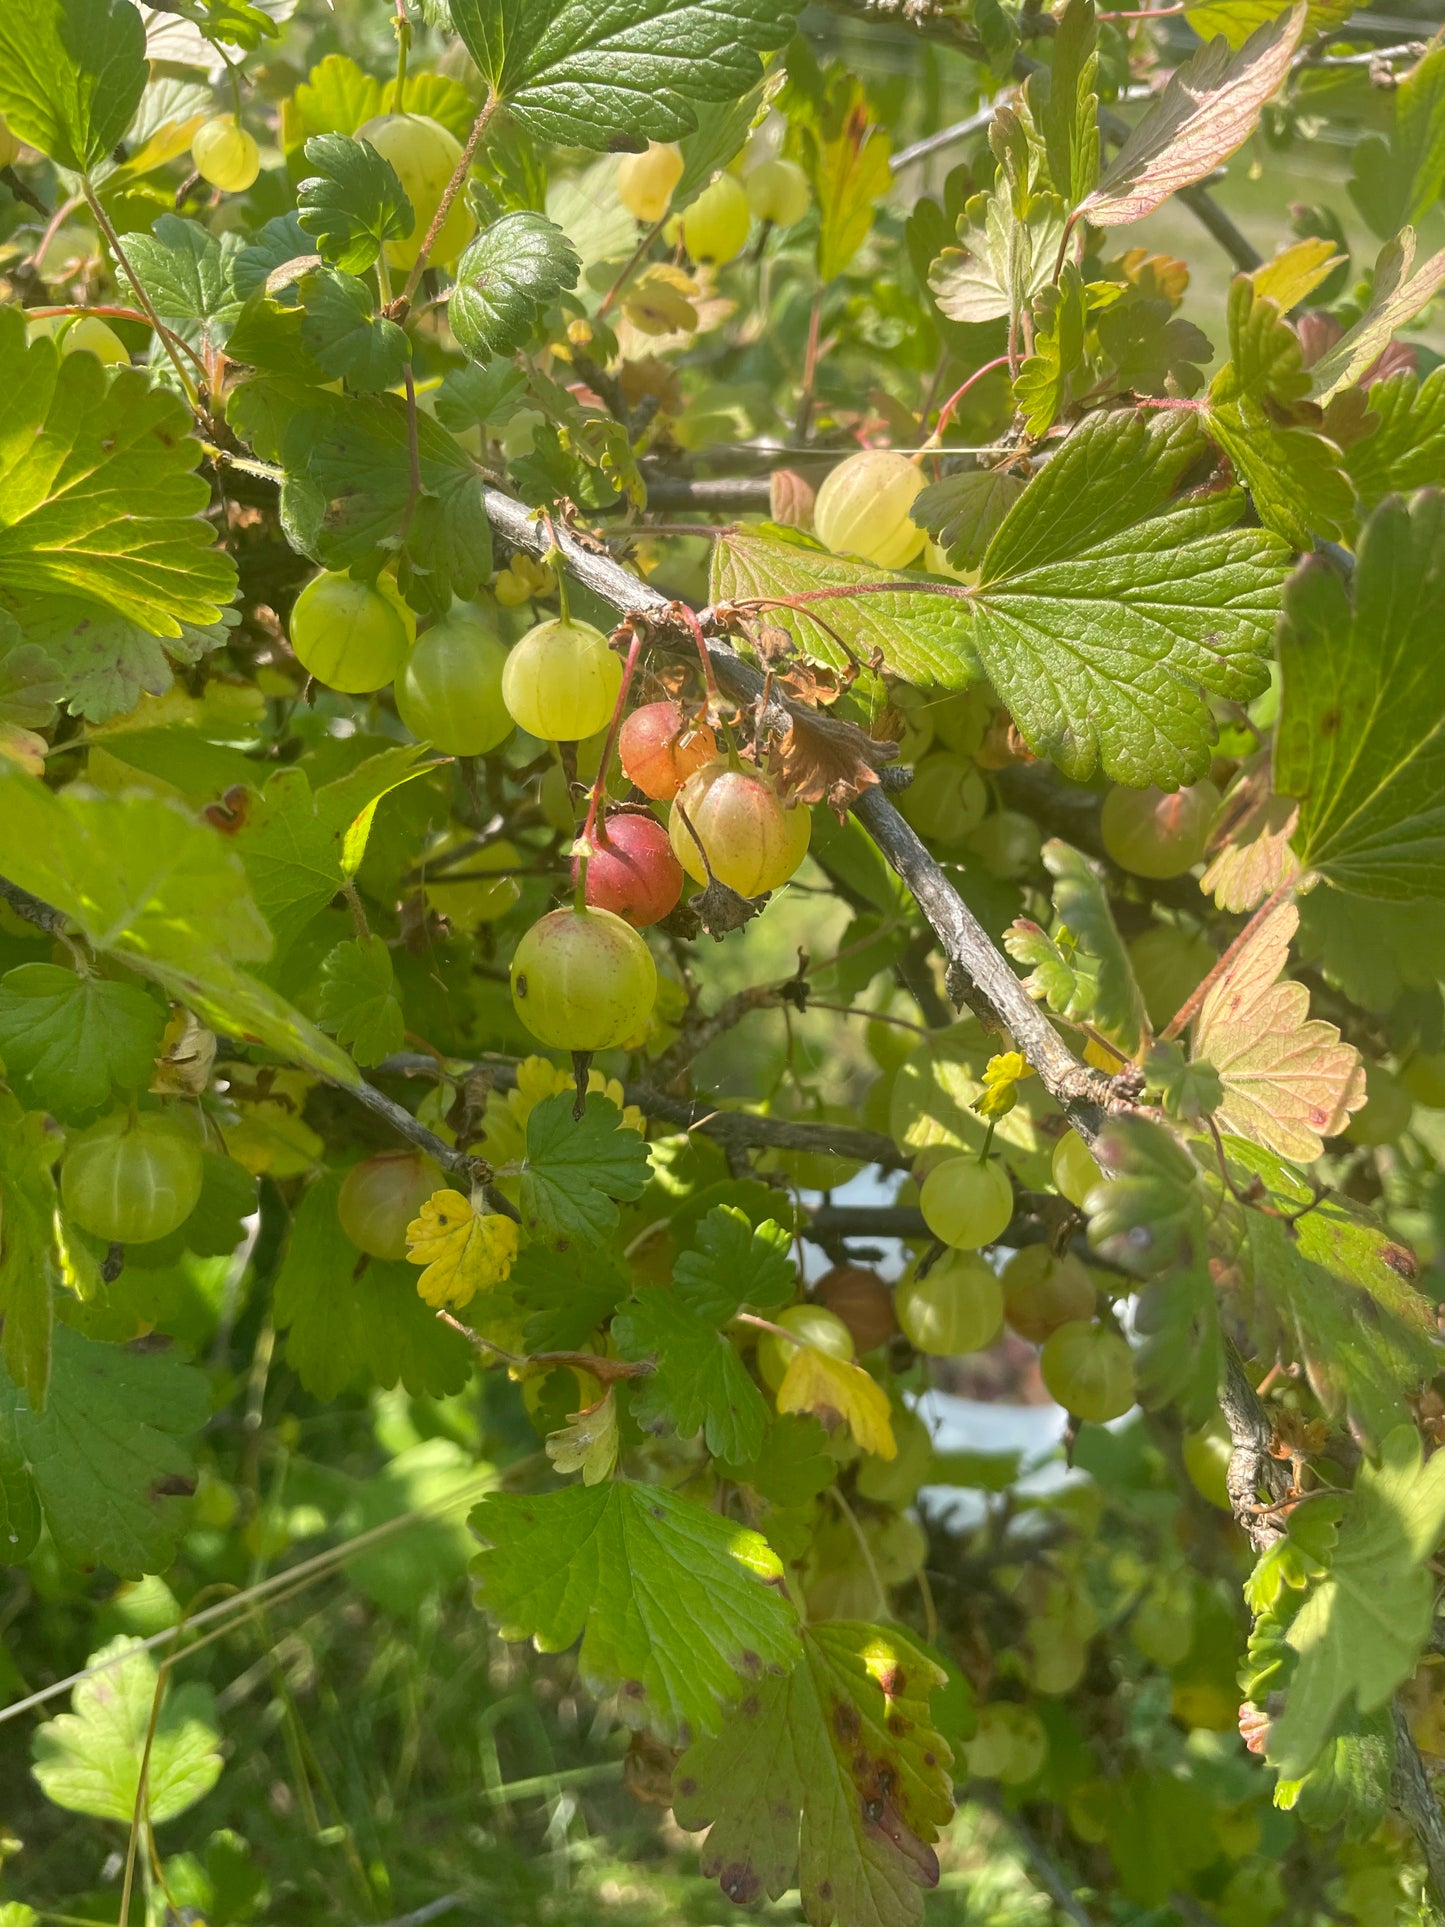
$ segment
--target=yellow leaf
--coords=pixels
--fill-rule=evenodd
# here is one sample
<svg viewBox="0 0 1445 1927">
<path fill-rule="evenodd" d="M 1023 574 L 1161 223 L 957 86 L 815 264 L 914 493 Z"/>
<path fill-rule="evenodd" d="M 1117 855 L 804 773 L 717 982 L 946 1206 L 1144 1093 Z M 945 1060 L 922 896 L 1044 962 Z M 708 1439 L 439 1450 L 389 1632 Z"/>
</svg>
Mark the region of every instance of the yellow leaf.
<svg viewBox="0 0 1445 1927">
<path fill-rule="evenodd" d="M 546 1437 L 544 1450 L 558 1473 L 581 1472 L 584 1485 L 594 1485 L 610 1475 L 617 1462 L 619 1447 L 618 1419 L 613 1389 L 609 1388 L 605 1396 L 590 1406 L 568 1415 L 570 1424 Z"/>
<path fill-rule="evenodd" d="M 884 1459 L 894 1459 L 897 1450 L 892 1429 L 888 1394 L 860 1366 L 826 1355 L 807 1344 L 798 1344 L 787 1366 L 776 1399 L 778 1412 L 811 1412 L 827 1424 L 830 1415 L 847 1423 L 859 1447 Z"/>
<path fill-rule="evenodd" d="M 1307 235 L 1251 273 L 1257 295 L 1272 300 L 1283 315 L 1324 282 L 1345 257 L 1336 255 L 1331 240 Z"/>
<path fill-rule="evenodd" d="M 633 325 L 647 335 L 658 336 L 680 332 L 692 334 L 698 327 L 698 315 L 692 299 L 699 291 L 697 284 L 671 264 L 655 264 L 637 278 L 623 300 L 624 315 Z"/>
<path fill-rule="evenodd" d="M 573 1073 L 537 1054 L 523 1060 L 517 1067 L 517 1088 L 508 1094 L 507 1105 L 519 1126 L 524 1127 L 534 1107 L 547 1097 L 575 1090 Z M 645 1117 L 638 1107 L 625 1105 L 623 1086 L 617 1078 L 605 1078 L 595 1068 L 589 1072 L 588 1093 L 604 1095 L 622 1111 L 621 1126 L 645 1135 Z"/>
<path fill-rule="evenodd" d="M 447 1189 L 435 1193 L 422 1205 L 419 1217 L 407 1227 L 408 1262 L 426 1267 L 418 1281 L 418 1294 L 435 1309 L 445 1305 L 465 1306 L 478 1291 L 489 1289 L 508 1278 L 518 1250 L 518 1226 L 501 1214 L 477 1214 L 469 1200 L 459 1192 Z"/>
</svg>

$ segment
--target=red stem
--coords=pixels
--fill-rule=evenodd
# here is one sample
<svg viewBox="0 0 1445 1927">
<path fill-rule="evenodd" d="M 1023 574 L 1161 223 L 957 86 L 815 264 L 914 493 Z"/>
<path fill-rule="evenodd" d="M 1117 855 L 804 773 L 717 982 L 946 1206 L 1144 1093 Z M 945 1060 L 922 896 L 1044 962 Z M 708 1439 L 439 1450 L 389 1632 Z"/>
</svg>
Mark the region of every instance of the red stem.
<svg viewBox="0 0 1445 1927">
<path fill-rule="evenodd" d="M 1284 897 L 1291 893 L 1299 879 L 1293 874 L 1277 886 L 1253 914 L 1243 929 L 1182 1005 L 1161 1035 L 1161 1041 L 1173 1041 L 1197 1014 L 1208 994 L 1235 961 L 1258 928 Z"/>
<path fill-rule="evenodd" d="M 608 841 L 604 816 L 599 826 L 599 807 L 605 799 L 608 771 L 624 715 L 630 687 L 642 647 L 642 637 L 634 627 L 624 666 L 623 677 L 616 701 L 582 833 L 583 841 L 591 847 L 594 837 L 605 846 Z"/>
<path fill-rule="evenodd" d="M 982 377 L 999 368 L 1009 365 L 1009 356 L 1005 354 L 995 358 L 974 371 L 940 408 L 933 432 L 933 438 L 941 438 L 953 416 L 959 403 Z M 922 460 L 922 453 L 913 459 Z"/>
</svg>

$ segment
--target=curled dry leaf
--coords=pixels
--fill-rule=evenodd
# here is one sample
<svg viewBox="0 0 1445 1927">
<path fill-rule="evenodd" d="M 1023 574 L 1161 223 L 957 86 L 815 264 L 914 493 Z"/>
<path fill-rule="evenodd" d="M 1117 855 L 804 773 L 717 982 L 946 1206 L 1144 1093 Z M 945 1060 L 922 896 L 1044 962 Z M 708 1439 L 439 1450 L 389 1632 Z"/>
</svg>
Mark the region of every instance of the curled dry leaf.
<svg viewBox="0 0 1445 1927">
<path fill-rule="evenodd" d="M 791 728 L 775 750 L 776 765 L 788 792 L 802 804 L 826 802 L 842 823 L 853 801 L 863 790 L 879 782 L 879 767 L 897 760 L 897 744 L 878 740 L 844 719 L 794 713 Z"/>
<path fill-rule="evenodd" d="M 770 478 L 770 518 L 775 524 L 810 530 L 813 524 L 813 513 L 816 489 L 794 469 L 782 468 L 774 471 Z"/>
<path fill-rule="evenodd" d="M 1267 915 L 1203 1001 L 1192 1039 L 1192 1055 L 1214 1065 L 1223 1086 L 1223 1099 L 1215 1116 L 1221 1129 L 1262 1145 L 1297 1163 L 1309 1163 L 1322 1154 L 1324 1138 L 1338 1134 L 1366 1098 L 1364 1068 L 1358 1052 L 1342 1040 L 1336 1026 L 1308 1016 L 1309 996 L 1305 986 L 1280 977 L 1300 917 L 1295 903 L 1285 900 Z"/>
<path fill-rule="evenodd" d="M 188 1010 L 178 1006 L 172 1013 L 162 1039 L 162 1049 L 155 1061 L 155 1071 L 149 1087 L 155 1095 L 198 1096 L 207 1088 L 217 1050 L 217 1036 Z"/>
</svg>

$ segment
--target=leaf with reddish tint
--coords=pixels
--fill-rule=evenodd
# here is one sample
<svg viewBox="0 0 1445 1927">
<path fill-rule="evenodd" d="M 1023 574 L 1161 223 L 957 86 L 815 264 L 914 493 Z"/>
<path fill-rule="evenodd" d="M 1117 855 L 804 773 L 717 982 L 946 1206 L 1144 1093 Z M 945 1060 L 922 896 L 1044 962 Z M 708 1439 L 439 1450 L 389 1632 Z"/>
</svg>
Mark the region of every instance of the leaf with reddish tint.
<svg viewBox="0 0 1445 1927">
<path fill-rule="evenodd" d="M 490 1494 L 471 1514 L 470 1524 L 486 1548 L 474 1563 L 480 1602 L 497 1622 L 503 1639 L 532 1639 L 540 1652 L 562 1652 L 581 1637 L 577 1671 L 595 1696 L 614 1695 L 618 1717 L 675 1745 L 723 1727 L 725 1707 L 753 1686 L 760 1691 L 792 1670 L 798 1658 L 797 1617 L 781 1591 L 782 1565 L 761 1536 L 665 1489 L 619 1480 L 536 1495 Z"/>
<path fill-rule="evenodd" d="M 1221 1128 L 1263 1145 L 1296 1162 L 1309 1163 L 1322 1154 L 1322 1138 L 1337 1135 L 1365 1100 L 1364 1069 L 1357 1050 L 1343 1042 L 1335 1025 L 1307 1017 L 1310 995 L 1303 985 L 1280 978 L 1300 916 L 1293 902 L 1283 901 L 1264 919 L 1204 999 L 1193 1033 L 1193 1055 L 1214 1065 L 1225 1090 L 1217 1118 Z"/>
<path fill-rule="evenodd" d="M 1292 799 L 1272 793 L 1267 756 L 1262 754 L 1247 763 L 1225 801 L 1212 837 L 1214 847 L 1199 886 L 1207 894 L 1212 894 L 1218 908 L 1236 914 L 1252 910 L 1299 867 L 1289 844 L 1297 823 L 1297 807 Z"/>
<path fill-rule="evenodd" d="M 721 1736 L 694 1744 L 680 1761 L 674 1782 L 674 1814 L 686 1829 L 712 1827 L 701 1853 L 701 1867 L 735 1903 L 778 1897 L 797 1883 L 810 1927 L 913 1927 L 923 1916 L 922 1890 L 936 1886 L 940 1868 L 931 1844 L 951 1815 L 948 1747 L 929 1722 L 929 1696 L 947 1683 L 944 1672 L 894 1628 L 840 1621 L 805 1631 L 802 1659 L 787 1679 L 765 1681 L 736 1708 Z"/>
<path fill-rule="evenodd" d="M 1306 22 L 1308 7 L 1302 1 L 1257 29 L 1236 53 L 1221 36 L 1198 51 L 1171 78 L 1164 92 L 1147 111 L 1080 210 L 1094 226 L 1110 227 L 1141 219 L 1179 189 L 1202 180 L 1241 146 L 1255 128 L 1261 109 L 1283 82 Z"/>
<path fill-rule="evenodd" d="M 1439 251 L 1415 270 L 1416 234 L 1409 226 L 1381 250 L 1375 266 L 1370 303 L 1363 315 L 1311 368 L 1313 392 L 1322 401 L 1364 374 L 1382 353 L 1396 331 L 1415 317 L 1435 295 L 1445 280 L 1445 250 Z"/>
</svg>

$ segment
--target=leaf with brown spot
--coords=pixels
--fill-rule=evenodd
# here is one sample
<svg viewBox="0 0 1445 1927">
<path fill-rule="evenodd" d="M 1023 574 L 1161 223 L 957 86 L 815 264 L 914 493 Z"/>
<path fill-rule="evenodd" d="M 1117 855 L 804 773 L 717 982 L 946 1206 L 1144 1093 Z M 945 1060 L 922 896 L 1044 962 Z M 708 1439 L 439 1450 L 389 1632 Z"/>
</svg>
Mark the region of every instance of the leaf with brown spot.
<svg viewBox="0 0 1445 1927">
<path fill-rule="evenodd" d="M 922 1917 L 922 1891 L 938 1883 L 938 1863 L 931 1844 L 952 1813 L 948 1748 L 929 1722 L 929 1695 L 945 1683 L 945 1674 L 896 1629 L 840 1620 L 805 1630 L 802 1661 L 787 1679 L 768 1681 L 733 1717 L 720 1737 L 698 1742 L 683 1756 L 675 1785 L 674 1816 L 686 1828 L 712 1827 L 701 1853 L 702 1868 L 734 1900 L 777 1899 L 796 1882 L 810 1927 L 913 1927 Z"/>
<path fill-rule="evenodd" d="M 1294 1162 L 1309 1163 L 1322 1154 L 1324 1138 L 1337 1135 L 1365 1100 L 1364 1068 L 1358 1052 L 1342 1040 L 1336 1026 L 1308 1017 L 1309 994 L 1304 986 L 1280 977 L 1300 916 L 1294 902 L 1282 901 L 1262 922 L 1204 999 L 1193 1031 L 1192 1056 L 1214 1065 L 1225 1091 L 1216 1118 L 1222 1129 L 1263 1145 Z"/>
</svg>

